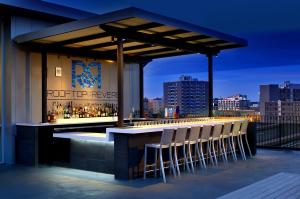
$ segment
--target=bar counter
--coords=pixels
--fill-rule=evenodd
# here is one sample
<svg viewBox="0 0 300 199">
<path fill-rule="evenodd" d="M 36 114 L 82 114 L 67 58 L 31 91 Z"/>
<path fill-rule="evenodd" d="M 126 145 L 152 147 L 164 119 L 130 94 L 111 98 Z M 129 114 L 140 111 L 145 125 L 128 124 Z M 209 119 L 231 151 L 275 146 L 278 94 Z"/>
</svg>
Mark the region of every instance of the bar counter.
<svg viewBox="0 0 300 199">
<path fill-rule="evenodd" d="M 37 166 L 40 164 L 46 164 L 62 166 L 79 169 L 114 174 L 116 179 L 123 179 L 127 180 L 142 177 L 143 171 L 144 148 L 145 144 L 152 143 L 159 143 L 163 129 L 175 129 L 184 127 L 189 128 L 196 126 L 213 125 L 227 122 L 242 121 L 242 118 L 219 119 L 205 119 L 202 121 L 147 125 L 135 126 L 130 126 L 119 128 L 116 127 L 116 121 L 112 121 L 107 118 L 103 119 L 107 121 L 97 122 L 87 119 L 88 123 L 84 122 L 80 123 L 66 122 L 62 124 L 26 124 L 28 123 L 17 124 L 17 138 L 16 159 L 18 163 Z M 256 154 L 255 123 L 250 122 L 248 126 L 248 138 L 252 153 Z M 144 120 L 139 118 L 137 121 Z M 128 120 L 126 122 L 128 126 Z"/>
<path fill-rule="evenodd" d="M 200 126 L 209 125 L 222 124 L 226 122 L 243 121 L 245 119 L 239 118 L 234 118 L 232 119 L 209 119 L 204 121 L 196 122 L 188 122 L 178 123 L 162 124 L 152 125 L 136 126 L 120 128 L 107 128 L 106 132 L 107 140 L 110 141 L 114 140 L 114 166 L 115 170 L 114 173 L 116 179 L 131 179 L 138 178 L 142 177 L 143 172 L 143 168 L 144 148 L 145 144 L 154 143 L 159 143 L 161 135 L 163 129 L 190 128 L 193 126 Z M 248 139 L 253 155 L 256 153 L 255 128 L 255 124 L 250 122 L 248 126 L 247 133 Z"/>
<path fill-rule="evenodd" d="M 145 133 L 158 132 L 162 132 L 164 128 L 165 129 L 190 128 L 189 129 L 194 126 L 212 125 L 219 124 L 224 124 L 225 122 L 244 121 L 244 119 L 209 119 L 209 120 L 194 122 L 175 123 L 167 124 L 148 125 L 138 126 L 131 126 L 119 128 L 107 128 L 106 131 L 106 137 L 107 141 L 114 141 L 114 135 L 115 133 L 122 134 L 138 134 Z"/>
</svg>

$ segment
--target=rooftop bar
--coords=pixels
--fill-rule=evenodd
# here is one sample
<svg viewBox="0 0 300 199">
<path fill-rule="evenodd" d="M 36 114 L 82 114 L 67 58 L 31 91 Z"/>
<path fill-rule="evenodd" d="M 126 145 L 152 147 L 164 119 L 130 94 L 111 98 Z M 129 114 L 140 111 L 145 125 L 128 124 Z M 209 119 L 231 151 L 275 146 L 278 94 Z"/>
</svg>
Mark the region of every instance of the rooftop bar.
<svg viewBox="0 0 300 199">
<path fill-rule="evenodd" d="M 51 26 L 34 31 L 15 35 L 14 42 L 25 56 L 17 60 L 25 60 L 26 81 L 20 83 L 21 94 L 30 91 L 26 98 L 16 97 L 20 102 L 28 105 L 24 113 L 26 117 L 16 120 L 16 161 L 23 164 L 34 165 L 47 164 L 114 174 L 117 179 L 129 179 L 138 178 L 143 175 L 143 164 L 145 144 L 158 143 L 165 129 L 174 129 L 211 126 L 228 123 L 232 123 L 246 120 L 242 118 L 221 119 L 213 118 L 213 57 L 223 50 L 247 46 L 247 41 L 237 37 L 136 8 L 124 9 L 62 24 Z M 208 58 L 209 106 L 207 112 L 207 117 L 199 118 L 168 119 L 154 120 L 144 118 L 143 100 L 144 96 L 144 67 L 154 59 L 188 54 L 203 54 Z M 255 154 L 255 141 L 252 123 L 249 123 L 247 133 L 252 150 Z"/>
<path fill-rule="evenodd" d="M 214 126 L 219 124 L 223 125 L 226 123 L 243 122 L 248 120 L 244 118 L 213 119 L 215 118 L 199 118 L 195 120 L 195 117 L 190 119 L 178 120 L 167 121 L 171 123 L 165 123 L 167 120 L 146 122 L 146 125 L 141 124 L 143 126 L 134 126 L 118 128 L 106 128 L 106 137 L 108 141 L 114 141 L 114 156 L 115 160 L 114 165 L 115 169 L 114 172 L 116 179 L 130 179 L 142 177 L 144 165 L 144 149 L 146 144 L 160 143 L 160 141 L 163 130 L 168 129 L 174 129 L 175 131 L 181 128 L 187 128 L 189 133 L 192 127 Z M 253 123 L 249 123 L 247 130 L 247 136 L 249 143 L 252 155 L 256 154 L 255 139 L 255 128 Z M 188 135 L 185 139 L 188 140 Z M 159 124 L 164 123 L 166 124 Z"/>
</svg>

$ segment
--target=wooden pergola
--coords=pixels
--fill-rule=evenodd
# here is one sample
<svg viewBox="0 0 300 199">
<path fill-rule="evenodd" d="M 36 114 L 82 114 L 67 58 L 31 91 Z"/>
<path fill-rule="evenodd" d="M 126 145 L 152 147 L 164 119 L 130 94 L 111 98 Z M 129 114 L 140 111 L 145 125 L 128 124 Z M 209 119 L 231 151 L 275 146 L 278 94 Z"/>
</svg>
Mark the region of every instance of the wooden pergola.
<svg viewBox="0 0 300 199">
<path fill-rule="evenodd" d="M 182 55 L 199 53 L 204 54 L 208 57 L 209 106 L 209 116 L 212 116 L 213 92 L 213 57 L 223 50 L 247 46 L 247 41 L 233 36 L 185 22 L 136 8 L 128 8 L 116 11 L 81 20 L 71 22 L 43 29 L 39 31 L 28 33 L 15 37 L 14 41 L 28 50 L 42 52 L 43 106 L 43 122 L 46 118 L 47 100 L 46 96 L 47 82 L 47 52 L 62 53 L 76 56 L 83 56 L 102 59 L 116 60 L 118 68 L 118 126 L 123 126 L 123 75 L 124 63 L 140 63 L 140 110 L 143 115 L 143 67 L 149 62 L 154 59 Z"/>
</svg>

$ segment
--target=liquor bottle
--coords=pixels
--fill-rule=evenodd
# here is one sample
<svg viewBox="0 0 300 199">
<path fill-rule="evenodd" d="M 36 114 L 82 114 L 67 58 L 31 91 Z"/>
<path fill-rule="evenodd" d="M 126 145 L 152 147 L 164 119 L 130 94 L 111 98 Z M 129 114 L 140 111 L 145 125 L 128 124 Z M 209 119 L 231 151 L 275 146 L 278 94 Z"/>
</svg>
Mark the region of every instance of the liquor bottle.
<svg viewBox="0 0 300 199">
<path fill-rule="evenodd" d="M 66 108 L 64 109 L 63 118 L 66 119 L 67 119 L 67 112 Z"/>
<path fill-rule="evenodd" d="M 47 116 L 47 120 L 50 124 L 51 120 L 51 112 L 49 110 Z"/>
</svg>

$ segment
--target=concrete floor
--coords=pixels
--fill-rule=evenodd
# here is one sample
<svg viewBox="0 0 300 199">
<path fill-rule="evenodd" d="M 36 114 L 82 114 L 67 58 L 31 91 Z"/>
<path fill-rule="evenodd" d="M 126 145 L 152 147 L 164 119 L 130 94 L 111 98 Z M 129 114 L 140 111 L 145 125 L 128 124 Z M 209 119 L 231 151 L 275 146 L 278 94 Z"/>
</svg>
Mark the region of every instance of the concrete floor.
<svg viewBox="0 0 300 199">
<path fill-rule="evenodd" d="M 179 179 L 168 176 L 168 183 L 164 184 L 160 179 L 155 179 L 124 181 L 118 181 L 113 178 L 115 176 L 78 170 L 55 167 L 45 167 L 37 168 L 18 166 L 9 167 L 5 166 L 0 166 L 0 199 L 39 199 L 37 198 L 45 199 L 55 198 L 64 199 L 76 199 L 80 198 L 89 199 L 95 198 L 99 199 L 120 198 L 124 199 L 145 198 L 165 198 L 179 199 L 198 198 L 215 198 L 278 173 L 283 172 L 296 173 L 300 174 L 300 152 L 290 151 L 259 150 L 255 158 L 244 161 L 240 160 L 236 163 L 230 163 L 226 166 L 222 164 L 217 168 L 209 167 L 206 172 L 198 170 L 197 175 L 185 174 Z"/>
</svg>

